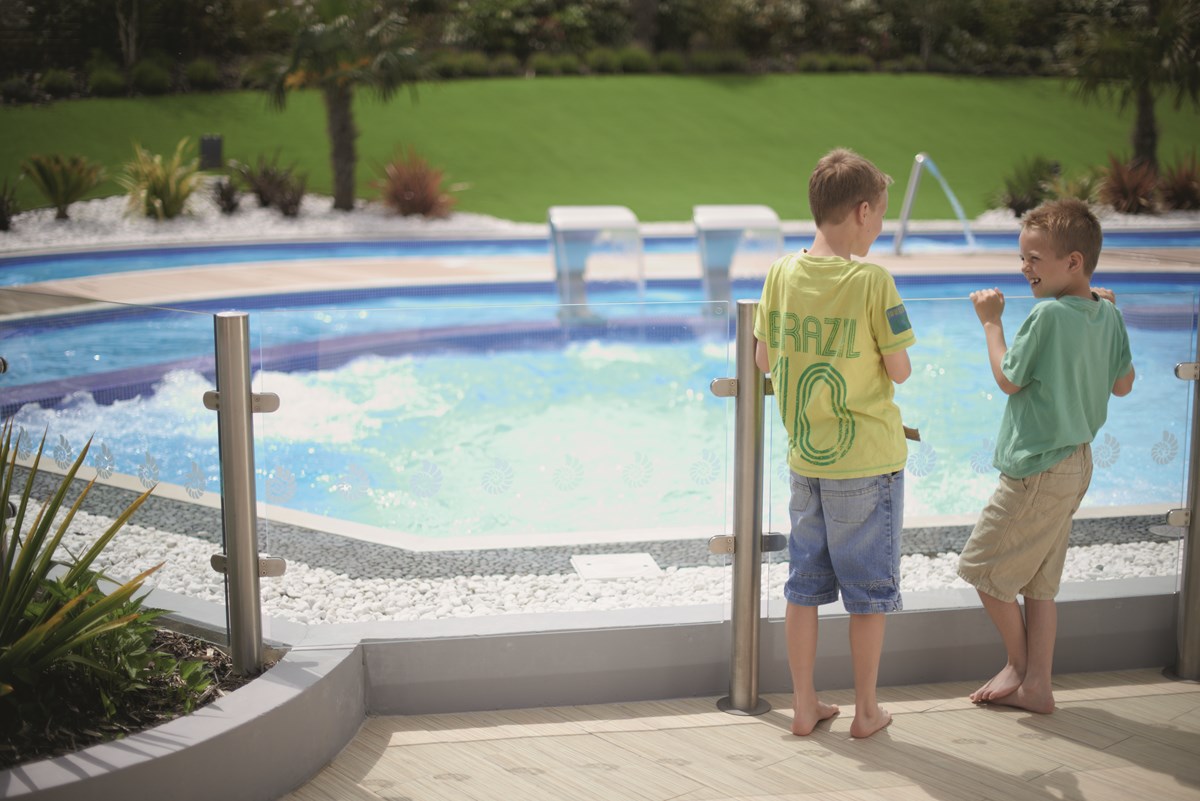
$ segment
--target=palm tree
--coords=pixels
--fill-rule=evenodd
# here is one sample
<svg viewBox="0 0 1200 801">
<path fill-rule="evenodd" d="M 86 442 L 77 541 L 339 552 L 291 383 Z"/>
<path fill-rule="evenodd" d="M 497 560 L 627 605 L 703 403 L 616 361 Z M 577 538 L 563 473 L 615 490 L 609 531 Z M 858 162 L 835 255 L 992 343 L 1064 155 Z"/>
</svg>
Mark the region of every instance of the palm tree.
<svg viewBox="0 0 1200 801">
<path fill-rule="evenodd" d="M 1132 138 L 1134 164 L 1146 164 L 1156 170 L 1158 134 L 1155 113 L 1155 101 L 1164 92 L 1172 93 L 1177 110 L 1187 100 L 1200 109 L 1200 0 L 1085 0 L 1081 12 L 1071 17 L 1062 55 L 1071 76 L 1077 79 L 1079 92 L 1086 98 L 1104 95 L 1117 98 L 1122 109 L 1132 101 L 1135 107 L 1135 120 Z"/>
<path fill-rule="evenodd" d="M 348 211 L 353 209 L 355 197 L 356 141 L 358 132 L 355 126 L 352 103 L 355 89 L 361 86 L 371 88 L 384 100 L 390 99 L 402 85 L 413 83 L 419 76 L 419 63 L 416 50 L 408 42 L 408 23 L 402 0 L 306 0 L 287 4 L 270 14 L 294 36 L 290 57 L 278 71 L 269 91 L 273 107 L 283 109 L 290 89 L 315 88 L 321 91 L 326 111 L 333 180 L 333 208 Z"/>
</svg>

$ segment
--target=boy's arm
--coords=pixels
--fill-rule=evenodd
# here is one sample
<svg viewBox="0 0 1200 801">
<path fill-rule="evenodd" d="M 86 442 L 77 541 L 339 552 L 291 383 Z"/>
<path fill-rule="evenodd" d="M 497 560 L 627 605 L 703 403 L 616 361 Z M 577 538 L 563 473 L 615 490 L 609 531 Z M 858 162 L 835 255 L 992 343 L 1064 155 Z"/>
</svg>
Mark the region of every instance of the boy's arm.
<svg viewBox="0 0 1200 801">
<path fill-rule="evenodd" d="M 760 371 L 765 374 L 770 373 L 770 369 L 768 348 L 766 343 L 760 339 L 756 339 L 755 361 Z"/>
<path fill-rule="evenodd" d="M 1001 319 L 1004 306 L 1004 295 L 997 289 L 989 289 L 972 292 L 970 298 L 984 329 L 987 345 L 990 365 L 998 387 L 1007 395 L 1016 394 L 1021 388 L 1006 377 L 1001 367 L 1007 348 Z"/>
<path fill-rule="evenodd" d="M 1135 378 L 1135 371 L 1132 365 L 1127 374 L 1117 379 L 1112 388 L 1112 394 L 1118 397 L 1123 397 L 1129 394 L 1132 390 Z"/>
<path fill-rule="evenodd" d="M 912 371 L 911 364 L 906 348 L 895 352 L 882 355 L 884 366 L 889 377 L 895 384 L 901 384 L 909 378 Z"/>
<path fill-rule="evenodd" d="M 1127 374 L 1118 378 L 1114 383 L 1112 390 L 1112 394 L 1118 397 L 1123 397 L 1129 394 L 1132 390 L 1135 378 L 1135 371 L 1132 364 Z M 1110 289 L 1099 287 L 1092 287 L 1093 294 L 1099 299 L 1104 299 L 1114 304 L 1116 303 L 1115 293 Z"/>
</svg>

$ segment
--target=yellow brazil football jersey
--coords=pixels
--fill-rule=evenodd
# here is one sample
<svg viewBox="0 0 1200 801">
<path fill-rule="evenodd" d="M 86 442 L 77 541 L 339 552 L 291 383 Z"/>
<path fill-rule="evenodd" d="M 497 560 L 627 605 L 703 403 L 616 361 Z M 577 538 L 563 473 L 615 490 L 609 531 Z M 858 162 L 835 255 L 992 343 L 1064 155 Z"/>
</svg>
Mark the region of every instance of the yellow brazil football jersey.
<svg viewBox="0 0 1200 801">
<path fill-rule="evenodd" d="M 892 277 L 881 266 L 834 257 L 815 257 L 800 253 L 787 255 L 772 265 L 765 282 L 755 321 L 755 336 L 768 345 L 777 408 L 788 435 L 788 464 L 797 474 L 822 478 L 854 478 L 893 472 L 902 468 L 908 455 L 899 411 L 894 401 L 894 387 L 884 368 L 882 356 L 914 345 L 915 336 Z"/>
</svg>

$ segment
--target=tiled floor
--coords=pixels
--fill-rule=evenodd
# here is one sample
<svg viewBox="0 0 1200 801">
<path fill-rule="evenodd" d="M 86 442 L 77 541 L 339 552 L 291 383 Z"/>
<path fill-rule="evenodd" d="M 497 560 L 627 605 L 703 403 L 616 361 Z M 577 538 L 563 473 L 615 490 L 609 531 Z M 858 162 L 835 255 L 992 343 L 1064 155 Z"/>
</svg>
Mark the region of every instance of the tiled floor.
<svg viewBox="0 0 1200 801">
<path fill-rule="evenodd" d="M 584 801 L 588 799 L 788 801 L 1044 800 L 1097 801 L 1200 799 L 1200 683 L 1171 681 L 1154 669 L 1116 673 L 1073 674 L 1056 678 L 1057 712 L 1045 717 L 1006 707 L 975 707 L 964 697 L 977 685 L 960 683 L 881 688 L 881 700 L 894 716 L 893 726 L 865 741 L 848 735 L 854 700 L 849 690 L 827 693 L 845 712 L 804 739 L 790 735 L 790 696 L 765 695 L 774 709 L 758 718 L 719 713 L 712 698 L 455 714 L 371 718 L 335 761 L 283 801 L 360 800 Z"/>
</svg>

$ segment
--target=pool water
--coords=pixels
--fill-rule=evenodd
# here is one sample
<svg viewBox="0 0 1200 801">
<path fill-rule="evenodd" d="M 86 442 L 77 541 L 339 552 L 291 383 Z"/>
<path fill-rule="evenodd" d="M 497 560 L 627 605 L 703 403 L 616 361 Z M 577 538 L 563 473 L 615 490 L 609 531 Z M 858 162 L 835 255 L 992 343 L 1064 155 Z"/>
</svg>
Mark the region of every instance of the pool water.
<svg viewBox="0 0 1200 801">
<path fill-rule="evenodd" d="M 650 285 L 651 304 L 628 303 L 631 287 L 589 290 L 594 317 L 561 325 L 551 286 L 472 299 L 460 295 L 385 294 L 320 308 L 261 310 L 251 315 L 256 355 L 255 390 L 279 395 L 281 409 L 255 418 L 259 499 L 282 507 L 431 538 L 516 534 L 595 533 L 600 537 L 669 531 L 707 537 L 727 529 L 733 402 L 710 394 L 711 379 L 733 375 L 729 307 L 699 302 L 695 281 Z M 101 324 L 76 315 L 4 331 L 6 351 L 43 383 L 55 380 L 66 399 L 55 409 L 26 404 L 14 416 L 28 435 L 47 431 L 50 456 L 68 461 L 89 436 L 97 435 L 88 463 L 100 470 L 178 484 L 196 495 L 217 491 L 216 416 L 199 402 L 211 387 L 211 317 L 192 311 L 131 316 L 113 311 Z M 910 445 L 907 515 L 975 514 L 996 483 L 989 457 L 1004 400 L 992 381 L 979 325 L 965 294 L 970 289 L 1001 282 L 981 275 L 966 282 L 901 282 L 919 342 L 910 352 L 915 375 L 896 392 L 906 423 L 920 429 L 924 440 Z M 1108 277 L 1125 310 L 1149 310 L 1130 331 L 1139 378 L 1131 397 L 1112 400 L 1110 420 L 1094 444 L 1096 473 L 1087 506 L 1182 503 L 1190 385 L 1172 376 L 1175 363 L 1193 360 L 1195 292 L 1182 277 Z M 769 526 L 787 525 L 783 436 L 773 406 L 768 411 Z M 90 390 L 114 370 L 139 371 L 154 393 L 99 405 Z M 1009 336 L 1034 303 L 1007 276 Z M 0 382 L 7 396 L 29 389 L 11 371 Z M 753 298 L 757 287 L 743 283 L 734 294 Z"/>
<path fill-rule="evenodd" d="M 311 259 L 374 258 L 421 258 L 470 255 L 483 257 L 500 256 L 546 255 L 550 250 L 549 240 L 539 237 L 514 237 L 506 238 L 459 240 L 391 240 L 279 242 L 273 243 L 155 247 L 94 251 L 0 256 L 0 287 L 110 273 L 167 269 L 193 266 Z M 1104 249 L 1200 248 L 1200 229 L 1162 229 L 1138 231 L 1115 230 L 1105 231 Z M 962 252 L 967 244 L 961 231 L 947 232 L 910 232 L 905 239 L 905 253 Z M 693 236 L 646 236 L 641 241 L 646 254 L 697 253 L 697 239 Z M 977 249 L 995 252 L 1016 252 L 1017 232 L 975 232 Z M 811 245 L 812 236 L 786 236 L 784 250 L 793 251 Z M 890 251 L 894 241 L 892 233 L 884 232 L 875 243 L 876 252 Z"/>
</svg>

